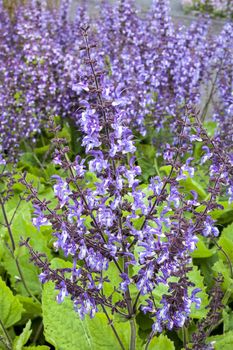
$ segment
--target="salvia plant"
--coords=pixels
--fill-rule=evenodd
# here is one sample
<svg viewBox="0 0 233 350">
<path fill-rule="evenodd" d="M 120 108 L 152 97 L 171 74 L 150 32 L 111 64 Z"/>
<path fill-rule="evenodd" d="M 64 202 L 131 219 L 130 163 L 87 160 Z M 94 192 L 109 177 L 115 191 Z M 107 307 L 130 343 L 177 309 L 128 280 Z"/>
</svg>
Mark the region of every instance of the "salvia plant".
<svg viewBox="0 0 233 350">
<path fill-rule="evenodd" d="M 114 6 L 103 0 L 100 14 L 90 20 L 83 3 L 74 17 L 70 11 L 70 1 L 62 1 L 58 7 L 35 1 L 19 5 L 10 13 L 2 3 L 0 35 L 2 68 L 0 81 L 2 85 L 1 99 L 0 208 L 1 237 L 0 246 L 0 339 L 3 349 L 125 349 L 186 349 L 203 350 L 231 348 L 233 336 L 231 307 L 233 284 L 232 255 L 233 169 L 232 146 L 232 23 L 226 23 L 219 35 L 210 34 L 211 23 L 208 18 L 201 18 L 187 28 L 177 27 L 171 19 L 168 2 L 154 0 L 148 14 L 141 15 L 132 1 L 120 1 Z"/>
</svg>

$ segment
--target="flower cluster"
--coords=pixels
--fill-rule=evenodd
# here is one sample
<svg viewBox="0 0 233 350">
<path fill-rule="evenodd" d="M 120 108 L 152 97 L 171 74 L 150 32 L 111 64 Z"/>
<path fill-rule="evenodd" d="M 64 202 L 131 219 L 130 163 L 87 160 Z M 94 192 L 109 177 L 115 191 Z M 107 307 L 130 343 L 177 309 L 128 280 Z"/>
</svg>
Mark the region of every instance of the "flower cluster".
<svg viewBox="0 0 233 350">
<path fill-rule="evenodd" d="M 213 104 L 214 112 L 217 121 L 221 120 L 218 133 L 222 140 L 231 143 L 228 128 L 232 113 L 231 102 L 232 78 L 232 25 L 228 23 L 220 35 L 216 36 L 210 33 L 210 21 L 202 17 L 186 28 L 174 24 L 169 13 L 168 0 L 154 0 L 148 12 L 143 16 L 137 11 L 134 1 L 126 0 L 111 5 L 106 1 L 101 2 L 101 10 L 92 21 L 93 36 L 100 46 L 98 57 L 103 62 L 102 67 L 107 72 L 105 79 L 108 83 L 108 89 L 104 93 L 107 99 L 114 99 L 114 104 L 124 109 L 124 119 L 144 135 L 156 135 L 159 144 L 158 131 L 167 130 L 167 137 L 175 137 L 171 131 L 175 116 L 184 114 L 184 106 L 188 104 L 201 110 L 201 106 L 204 102 L 205 108 L 201 113 L 204 117 L 210 109 L 208 105 Z M 85 82 L 82 77 L 79 49 L 81 45 L 79 30 L 80 23 L 86 23 L 88 16 L 84 5 L 80 5 L 74 15 L 70 15 L 70 0 L 62 0 L 59 7 L 48 8 L 45 1 L 32 0 L 23 6 L 16 6 L 13 16 L 8 13 L 0 2 L 0 14 L 1 18 L 0 37 L 1 87 L 0 102 L 0 141 L 3 151 L 13 152 L 23 139 L 31 137 L 40 132 L 44 123 L 51 116 L 58 115 L 64 118 L 76 118 L 76 111 L 79 107 L 85 93 Z M 203 101 L 203 87 L 214 85 L 206 101 Z M 222 103 L 211 103 L 216 96 Z"/>
<path fill-rule="evenodd" d="M 218 125 L 217 130 L 217 134 L 220 139 L 224 142 L 225 149 L 232 153 L 233 153 L 233 147 L 232 149 L 233 139 L 232 126 L 233 114 L 233 43 L 233 27 L 232 23 L 227 23 L 224 27 L 219 37 L 216 39 L 215 46 L 216 47 L 212 62 L 213 62 L 213 70 L 215 73 L 213 84 L 213 89 L 215 90 L 214 107 L 214 117 Z"/>
<path fill-rule="evenodd" d="M 168 1 L 160 1 L 154 0 L 146 16 L 142 17 L 138 14 L 132 1 L 120 2 L 110 8 L 106 8 L 108 15 L 101 11 L 102 15 L 97 23 L 97 29 L 101 39 L 103 50 L 102 57 L 111 62 L 110 69 L 111 79 L 114 83 L 114 87 L 117 95 L 115 96 L 124 108 L 129 119 L 133 120 L 143 135 L 147 130 L 146 126 L 149 115 L 149 130 L 152 122 L 158 131 L 165 124 L 168 116 L 174 116 L 182 109 L 185 103 L 200 104 L 201 87 L 205 81 L 212 47 L 209 43 L 208 29 L 209 25 L 208 21 L 199 19 L 197 23 L 193 23 L 189 28 L 175 27 L 169 13 Z M 126 93 L 128 99 L 123 99 Z"/>
<path fill-rule="evenodd" d="M 26 6 L 18 6 L 12 18 L 0 1 L 0 62 L 1 66 L 0 85 L 0 141 L 3 151 L 13 154 L 18 147 L 22 139 L 28 139 L 41 131 L 42 122 L 47 121 L 50 116 L 58 115 L 69 118 L 77 107 L 77 97 L 79 92 L 75 84 L 77 80 L 78 57 L 79 38 L 77 34 L 77 22 L 82 16 L 82 12 L 77 13 L 76 22 L 71 23 L 68 19 L 69 1 L 61 1 L 60 9 L 48 9 L 45 1 L 35 1 L 29 1 Z"/>
<path fill-rule="evenodd" d="M 56 148 L 54 156 L 55 164 L 66 170 L 67 177 L 54 176 L 54 194 L 57 199 L 57 205 L 53 208 L 47 200 L 42 201 L 38 196 L 37 191 L 23 177 L 22 181 L 29 191 L 35 209 L 33 223 L 39 228 L 44 225 L 51 225 L 55 239 L 54 248 L 63 251 L 65 256 L 72 257 L 73 267 L 55 270 L 25 242 L 31 252 L 34 263 L 42 269 L 40 276 L 41 282 L 54 281 L 58 290 L 57 301 L 62 302 L 67 295 L 71 296 L 75 309 L 82 318 L 88 314 L 92 317 L 100 310 L 111 309 L 112 313 L 118 313 L 127 319 L 133 319 L 139 310 L 150 315 L 153 320 L 152 333 L 180 328 L 188 323 L 192 302 L 199 308 L 201 301 L 198 295 L 200 291 L 190 279 L 191 263 L 191 253 L 195 250 L 199 234 L 214 240 L 220 234 L 209 214 L 210 210 L 218 208 L 217 197 L 225 187 L 231 185 L 232 169 L 228 156 L 220 151 L 220 144 L 209 137 L 195 113 L 186 106 L 184 114 L 178 113 L 173 128 L 176 135 L 176 144 L 167 144 L 163 155 L 168 172 L 165 176 L 158 176 L 151 178 L 147 187 L 143 187 L 140 183 L 141 170 L 136 161 L 135 154 L 136 148 L 125 110 L 118 105 L 118 100 L 111 97 L 113 89 L 109 84 L 109 77 L 104 74 L 103 64 L 98 65 L 88 37 L 88 26 L 81 26 L 84 44 L 80 48 L 83 63 L 80 65 L 79 86 L 83 91 L 83 99 L 77 112 L 77 124 L 83 135 L 82 144 L 86 152 L 86 161 L 78 156 L 72 161 L 68 157 L 68 148 L 59 140 L 55 140 Z M 181 181 L 194 176 L 195 169 L 191 155 L 196 142 L 203 142 L 203 162 L 209 162 L 211 171 L 207 188 L 209 196 L 202 201 L 195 191 L 184 191 Z M 115 283 L 111 278 L 111 270 L 117 271 L 118 277 Z M 158 303 L 157 297 L 162 287 L 163 291 L 161 298 Z M 110 293 L 106 292 L 106 286 L 113 285 Z M 201 213 L 197 208 L 201 205 L 205 206 Z M 132 292 L 136 285 L 136 291 Z"/>
</svg>

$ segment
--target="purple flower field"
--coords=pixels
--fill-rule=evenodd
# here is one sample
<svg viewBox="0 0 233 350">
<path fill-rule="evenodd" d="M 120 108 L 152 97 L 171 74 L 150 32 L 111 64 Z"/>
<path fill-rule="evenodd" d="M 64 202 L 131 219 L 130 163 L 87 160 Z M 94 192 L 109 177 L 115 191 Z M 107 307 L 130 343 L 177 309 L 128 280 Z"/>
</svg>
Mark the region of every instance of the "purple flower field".
<svg viewBox="0 0 233 350">
<path fill-rule="evenodd" d="M 119 350 L 198 350 L 231 349 L 233 345 L 233 80 L 233 20 L 225 20 L 219 33 L 212 33 L 210 17 L 200 15 L 187 27 L 172 20 L 168 0 L 153 0 L 148 13 L 143 13 L 133 0 L 100 1 L 94 16 L 87 10 L 88 2 L 80 2 L 75 11 L 71 1 L 0 1 L 0 287 L 0 350 L 44 350 L 48 349 L 65 350 Z"/>
</svg>

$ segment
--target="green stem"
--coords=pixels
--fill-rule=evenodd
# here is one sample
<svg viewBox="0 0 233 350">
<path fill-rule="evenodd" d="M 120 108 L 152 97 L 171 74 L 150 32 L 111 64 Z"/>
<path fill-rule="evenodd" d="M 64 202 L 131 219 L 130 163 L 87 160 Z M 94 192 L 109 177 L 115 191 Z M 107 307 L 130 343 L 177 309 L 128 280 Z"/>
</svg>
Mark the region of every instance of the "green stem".
<svg viewBox="0 0 233 350">
<path fill-rule="evenodd" d="M 7 343 L 5 344 L 8 349 L 11 350 L 12 348 L 12 341 L 2 321 L 1 320 L 0 318 L 0 325 L 2 329 L 7 340 Z"/>
<path fill-rule="evenodd" d="M 131 331 L 130 342 L 130 350 L 135 350 L 136 348 L 136 330 L 135 319 L 134 317 L 130 319 L 130 327 Z"/>
<path fill-rule="evenodd" d="M 182 328 L 183 344 L 185 350 L 187 348 L 187 344 L 189 340 L 188 330 L 184 325 Z"/>
<path fill-rule="evenodd" d="M 35 344 L 36 344 L 37 341 L 40 336 L 41 332 L 43 329 L 43 322 L 41 321 L 37 329 L 33 338 L 33 339 L 32 343 Z"/>
<path fill-rule="evenodd" d="M 11 242 L 12 247 L 11 254 L 12 252 L 12 256 L 15 261 L 18 272 L 20 276 L 21 281 L 25 289 L 28 294 L 35 302 L 40 303 L 38 299 L 32 294 L 28 288 L 22 272 L 18 259 L 15 257 L 14 253 L 16 249 L 16 245 L 14 239 L 13 233 L 11 229 L 11 224 L 8 219 L 4 204 L 0 199 L 0 204 L 2 209 L 3 217 L 4 217 L 5 225 L 7 229 Z"/>
</svg>

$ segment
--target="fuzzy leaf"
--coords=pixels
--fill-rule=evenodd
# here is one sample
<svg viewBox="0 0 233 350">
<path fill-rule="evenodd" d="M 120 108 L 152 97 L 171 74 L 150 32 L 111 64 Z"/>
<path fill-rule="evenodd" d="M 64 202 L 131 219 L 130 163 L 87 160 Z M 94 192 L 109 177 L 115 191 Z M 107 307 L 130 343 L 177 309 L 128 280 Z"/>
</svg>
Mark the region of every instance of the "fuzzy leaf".
<svg viewBox="0 0 233 350">
<path fill-rule="evenodd" d="M 16 296 L 14 296 L 12 292 L 8 286 L 7 287 L 5 283 L 0 277 L 0 316 L 1 320 L 5 327 L 5 328 L 9 328 L 20 320 L 23 311 L 23 307 Z"/>
<path fill-rule="evenodd" d="M 44 285 L 42 296 L 42 305 L 44 328 L 44 333 L 46 340 L 58 350 L 76 350 L 78 345 L 81 350 L 92 350 L 107 349 L 118 350 L 120 348 L 104 314 L 99 312 L 95 315 L 94 319 L 90 319 L 87 315 L 83 321 L 82 321 L 74 310 L 72 301 L 67 297 L 62 304 L 58 304 L 55 299 L 58 292 L 54 290 L 54 284 L 50 282 Z M 120 336 L 124 343 L 129 342 L 129 324 L 127 323 L 122 324 L 115 321 L 114 323 Z M 53 259 L 52 266 L 54 268 L 69 266 L 66 262 L 60 259 Z"/>
</svg>

